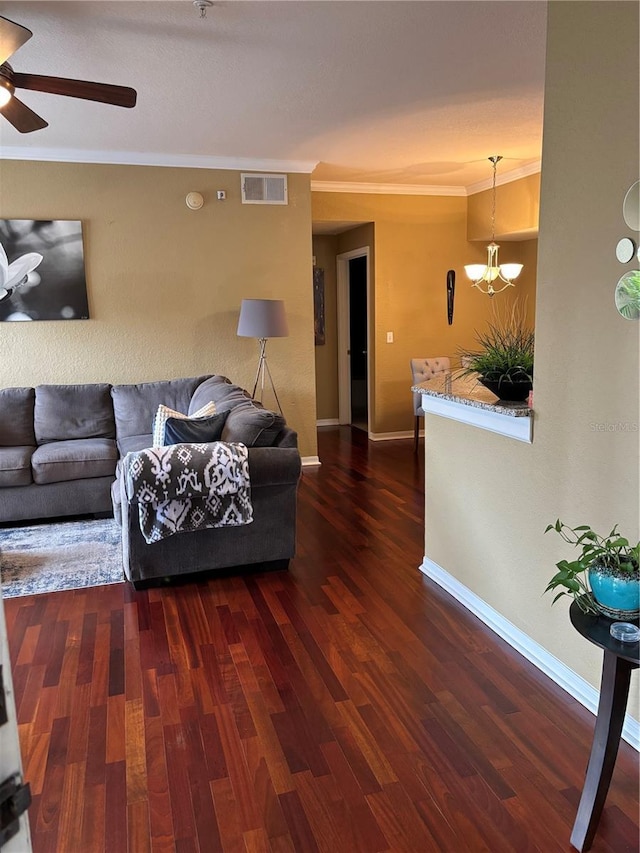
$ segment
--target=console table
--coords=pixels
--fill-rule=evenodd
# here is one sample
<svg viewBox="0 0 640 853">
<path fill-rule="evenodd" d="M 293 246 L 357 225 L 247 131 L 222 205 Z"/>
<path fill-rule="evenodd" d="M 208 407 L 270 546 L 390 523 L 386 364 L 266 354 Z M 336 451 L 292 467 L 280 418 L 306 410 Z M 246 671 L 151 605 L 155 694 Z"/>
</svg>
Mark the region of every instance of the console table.
<svg viewBox="0 0 640 853">
<path fill-rule="evenodd" d="M 609 787 L 616 759 L 628 699 L 631 671 L 639 667 L 640 643 L 624 643 L 611 637 L 609 630 L 613 620 L 604 616 L 583 613 L 577 603 L 573 602 L 570 608 L 570 618 L 573 625 L 581 635 L 604 651 L 604 655 L 599 704 L 591 752 L 587 769 L 584 786 L 570 840 L 573 847 L 583 852 L 590 848 L 595 835 Z"/>
</svg>

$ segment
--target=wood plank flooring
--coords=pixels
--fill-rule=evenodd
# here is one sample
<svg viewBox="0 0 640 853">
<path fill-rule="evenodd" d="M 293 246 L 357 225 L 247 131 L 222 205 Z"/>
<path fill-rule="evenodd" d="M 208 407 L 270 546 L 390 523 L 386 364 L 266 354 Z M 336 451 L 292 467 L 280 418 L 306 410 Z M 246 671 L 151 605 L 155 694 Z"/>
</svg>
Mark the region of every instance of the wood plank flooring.
<svg viewBox="0 0 640 853">
<path fill-rule="evenodd" d="M 5 601 L 25 769 L 34 797 L 30 815 L 35 853 L 142 853 L 146 851 L 196 853 L 423 851 L 517 853 L 566 851 L 591 743 L 593 717 L 417 571 L 423 555 L 423 478 L 410 441 L 368 443 L 363 433 L 343 427 L 320 430 L 321 468 L 306 470 L 300 487 L 298 553 L 288 572 L 249 574 L 136 593 L 127 584 L 13 599 Z M 623 743 L 593 852 L 638 851 L 638 761 L 636 752 Z"/>
</svg>

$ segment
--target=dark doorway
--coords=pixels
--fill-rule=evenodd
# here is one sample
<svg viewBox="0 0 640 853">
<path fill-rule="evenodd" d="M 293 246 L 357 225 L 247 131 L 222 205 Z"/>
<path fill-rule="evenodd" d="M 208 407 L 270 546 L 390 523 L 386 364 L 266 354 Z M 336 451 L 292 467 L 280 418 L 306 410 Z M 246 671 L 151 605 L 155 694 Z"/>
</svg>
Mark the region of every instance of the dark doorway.
<svg viewBox="0 0 640 853">
<path fill-rule="evenodd" d="M 367 256 L 349 259 L 349 344 L 350 364 L 351 420 L 352 425 L 368 431 L 368 336 L 367 313 Z"/>
</svg>

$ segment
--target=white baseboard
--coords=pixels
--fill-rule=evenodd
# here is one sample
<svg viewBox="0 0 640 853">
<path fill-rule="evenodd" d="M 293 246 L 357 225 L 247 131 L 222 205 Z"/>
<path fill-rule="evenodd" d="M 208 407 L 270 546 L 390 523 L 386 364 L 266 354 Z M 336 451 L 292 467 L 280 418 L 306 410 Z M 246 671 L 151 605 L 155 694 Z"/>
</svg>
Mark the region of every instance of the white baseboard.
<svg viewBox="0 0 640 853">
<path fill-rule="evenodd" d="M 414 438 L 414 432 L 410 430 L 408 431 L 402 431 L 382 433 L 378 433 L 368 432 L 368 438 L 372 441 L 382 441 Z M 341 424 L 337 418 L 335 419 L 322 419 L 316 421 L 316 427 L 335 426 Z M 424 438 L 424 431 L 420 429 L 419 436 Z"/>
<path fill-rule="evenodd" d="M 306 456 L 301 458 L 302 467 L 306 467 L 319 466 L 322 464 L 318 456 Z"/>
<path fill-rule="evenodd" d="M 404 439 L 412 438 L 413 440 L 414 435 L 413 431 L 396 431 L 398 432 L 377 433 L 369 432 L 368 436 L 371 441 L 380 441 Z M 421 437 L 425 433 L 420 432 Z"/>
<path fill-rule="evenodd" d="M 421 571 L 445 590 L 509 644 L 591 712 L 597 714 L 599 691 L 508 620 L 445 570 L 425 556 L 420 567 Z M 640 750 L 640 723 L 627 713 L 621 737 L 637 750 Z"/>
</svg>

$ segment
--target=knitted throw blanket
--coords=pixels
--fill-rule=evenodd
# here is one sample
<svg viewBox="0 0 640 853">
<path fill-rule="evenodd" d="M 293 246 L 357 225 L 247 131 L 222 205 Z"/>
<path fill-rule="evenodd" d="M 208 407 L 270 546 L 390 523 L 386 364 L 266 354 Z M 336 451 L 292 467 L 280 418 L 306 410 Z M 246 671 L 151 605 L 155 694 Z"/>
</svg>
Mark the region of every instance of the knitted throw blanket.
<svg viewBox="0 0 640 853">
<path fill-rule="evenodd" d="M 244 444 L 219 442 L 202 444 L 181 444 L 146 449 L 126 455 L 123 462 L 123 473 L 126 494 L 129 501 L 138 503 L 140 530 L 146 542 L 152 543 L 177 533 L 207 528 L 244 525 L 253 521 L 247 448 Z"/>
</svg>

